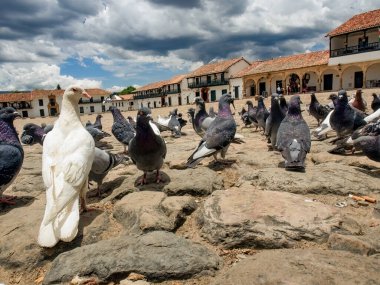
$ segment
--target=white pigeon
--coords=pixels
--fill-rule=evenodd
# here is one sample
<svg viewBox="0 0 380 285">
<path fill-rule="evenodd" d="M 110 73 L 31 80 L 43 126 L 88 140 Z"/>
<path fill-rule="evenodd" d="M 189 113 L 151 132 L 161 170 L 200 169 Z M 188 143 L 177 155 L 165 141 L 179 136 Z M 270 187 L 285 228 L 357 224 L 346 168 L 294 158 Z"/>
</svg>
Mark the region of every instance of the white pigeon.
<svg viewBox="0 0 380 285">
<path fill-rule="evenodd" d="M 82 95 L 88 98 L 92 98 L 83 89 L 77 86 L 71 86 L 64 91 L 61 111 L 60 115 L 54 126 L 53 130 L 46 135 L 43 146 L 42 167 L 42 172 L 44 183 L 47 189 L 46 194 L 46 204 L 45 213 L 40 228 L 38 239 L 39 245 L 43 247 L 53 247 L 61 240 L 67 242 L 71 241 L 77 236 L 80 211 L 80 203 L 83 210 L 86 209 L 85 197 L 88 186 L 88 177 L 94 157 L 95 149 L 95 144 L 93 138 L 83 126 L 80 120 L 78 102 Z"/>
</svg>

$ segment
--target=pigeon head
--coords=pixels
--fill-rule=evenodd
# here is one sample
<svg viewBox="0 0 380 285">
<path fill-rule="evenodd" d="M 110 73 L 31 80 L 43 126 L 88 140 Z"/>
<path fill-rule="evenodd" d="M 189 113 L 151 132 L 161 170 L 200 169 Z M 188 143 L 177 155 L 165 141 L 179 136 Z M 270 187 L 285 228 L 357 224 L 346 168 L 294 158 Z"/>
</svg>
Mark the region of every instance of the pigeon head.
<svg viewBox="0 0 380 285">
<path fill-rule="evenodd" d="M 361 91 L 360 89 L 356 91 L 356 93 L 355 98 L 360 99 L 362 98 L 362 89 Z"/>
<path fill-rule="evenodd" d="M 348 99 L 347 94 L 345 90 L 340 90 L 338 93 L 338 97 L 336 102 L 336 106 L 338 107 L 340 106 L 344 107 L 342 106 L 348 105 Z"/>
<path fill-rule="evenodd" d="M 300 105 L 302 102 L 299 95 L 295 95 L 290 98 L 288 109 L 288 113 L 291 115 L 301 115 L 301 109 Z"/>
<path fill-rule="evenodd" d="M 232 104 L 235 110 L 234 101 L 234 100 L 231 95 L 232 94 L 223 94 L 221 98 L 219 100 L 219 108 L 218 115 L 222 116 L 228 116 L 232 115 L 230 107 L 230 104 Z"/>
<path fill-rule="evenodd" d="M 140 122 L 147 123 L 152 120 L 151 111 L 150 109 L 146 107 L 143 107 L 139 109 L 137 115 L 137 122 Z"/>
<path fill-rule="evenodd" d="M 74 86 L 69 86 L 65 91 L 63 95 L 63 97 L 69 100 L 74 102 L 78 102 L 81 97 L 83 96 L 87 98 L 91 98 L 91 97 L 85 90 L 78 86 L 72 85 Z"/>
<path fill-rule="evenodd" d="M 377 94 L 376 93 L 372 93 L 373 98 L 377 98 Z"/>
<path fill-rule="evenodd" d="M 104 117 L 100 114 L 98 114 L 96 118 L 101 118 Z"/>
<path fill-rule="evenodd" d="M 194 102 L 197 108 L 202 109 L 200 110 L 205 110 L 205 103 L 203 99 L 199 97 L 196 97 L 194 100 Z"/>
<path fill-rule="evenodd" d="M 249 101 L 246 101 L 246 104 L 249 106 L 253 106 L 253 104 L 251 100 L 247 100 Z"/>
<path fill-rule="evenodd" d="M 32 145 L 36 143 L 40 143 L 42 144 L 43 139 L 45 135 L 43 128 L 37 125 L 32 123 L 27 123 L 29 124 L 24 125 L 22 134 L 21 135 L 21 140 L 23 144 Z"/>
<path fill-rule="evenodd" d="M 21 117 L 20 115 L 14 108 L 10 107 L 7 107 L 0 110 L 0 120 L 2 120 L 6 122 L 13 122 L 15 118 L 20 117 Z"/>
</svg>

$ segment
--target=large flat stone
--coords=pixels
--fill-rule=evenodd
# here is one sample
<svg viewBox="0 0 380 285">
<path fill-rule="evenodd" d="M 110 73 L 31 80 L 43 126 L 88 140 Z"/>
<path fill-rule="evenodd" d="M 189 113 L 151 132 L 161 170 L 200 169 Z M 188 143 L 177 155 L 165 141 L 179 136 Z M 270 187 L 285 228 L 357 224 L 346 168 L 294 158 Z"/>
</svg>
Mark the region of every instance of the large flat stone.
<svg viewBox="0 0 380 285">
<path fill-rule="evenodd" d="M 303 196 L 289 193 L 270 191 L 261 191 L 252 187 L 244 189 L 216 191 L 206 200 L 198 218 L 203 236 L 212 243 L 221 245 L 227 248 L 252 246 L 266 248 L 292 247 L 297 241 L 304 239 L 322 242 L 326 241 L 333 228 L 338 227 L 340 219 L 335 209 L 318 202 L 307 202 Z"/>
<path fill-rule="evenodd" d="M 380 276 L 380 256 L 366 257 L 345 252 L 340 251 L 318 250 L 307 250 L 297 249 L 295 250 L 269 250 L 261 252 L 251 257 L 246 258 L 216 278 L 212 285 L 253 285 L 258 284 L 262 285 L 279 284 L 320 284 L 339 285 L 354 284 L 358 285 L 379 284 Z"/>
<path fill-rule="evenodd" d="M 144 275 L 148 281 L 189 278 L 201 274 L 212 273 L 220 267 L 221 259 L 202 245 L 196 244 L 170 233 L 160 231 L 156 231 L 138 237 L 124 236 L 99 242 L 95 244 L 84 246 L 62 254 L 55 259 L 42 284 L 59 284 L 69 281 L 76 275 L 82 277 L 86 277 L 90 276 L 98 278 L 101 282 L 111 281 L 116 282 L 125 279 L 132 272 Z"/>
<path fill-rule="evenodd" d="M 144 191 L 140 192 L 135 192 L 126 196 L 115 205 L 114 214 L 113 214 L 117 221 L 121 223 L 128 231 L 140 231 L 145 232 L 155 230 L 161 230 L 172 231 L 174 230 L 185 221 L 186 217 L 196 209 L 197 205 L 195 202 L 193 197 L 187 196 L 174 196 L 168 197 L 165 193 L 150 191 Z"/>
<path fill-rule="evenodd" d="M 247 174 L 243 175 L 242 180 L 248 180 L 253 185 L 265 190 L 280 191 L 301 194 L 313 193 L 316 194 L 329 194 L 342 195 L 355 194 L 370 195 L 374 193 L 379 193 L 379 189 L 377 179 L 373 179 L 369 171 L 359 168 L 330 162 L 317 165 L 307 165 L 305 173 L 286 171 L 282 168 L 272 168 L 260 169 L 251 171 Z"/>
</svg>

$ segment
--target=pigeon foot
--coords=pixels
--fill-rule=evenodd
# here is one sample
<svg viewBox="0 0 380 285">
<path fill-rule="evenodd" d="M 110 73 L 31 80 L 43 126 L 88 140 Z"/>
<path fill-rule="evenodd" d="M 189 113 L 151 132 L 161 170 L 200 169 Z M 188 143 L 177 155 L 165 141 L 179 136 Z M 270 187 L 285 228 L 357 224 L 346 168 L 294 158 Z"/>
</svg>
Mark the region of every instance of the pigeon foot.
<svg viewBox="0 0 380 285">
<path fill-rule="evenodd" d="M 137 185 L 141 186 L 147 184 L 147 180 L 146 177 L 147 173 L 145 171 L 144 174 L 140 181 L 138 181 Z"/>
<path fill-rule="evenodd" d="M 156 183 L 159 184 L 160 182 L 164 182 L 164 181 L 161 176 L 159 170 L 157 170 L 156 177 Z"/>
<path fill-rule="evenodd" d="M 8 196 L 2 195 L 4 196 L 0 197 L 0 203 L 11 205 L 15 205 L 17 203 L 12 201 L 13 200 L 14 200 L 18 197 L 16 196 Z"/>
</svg>

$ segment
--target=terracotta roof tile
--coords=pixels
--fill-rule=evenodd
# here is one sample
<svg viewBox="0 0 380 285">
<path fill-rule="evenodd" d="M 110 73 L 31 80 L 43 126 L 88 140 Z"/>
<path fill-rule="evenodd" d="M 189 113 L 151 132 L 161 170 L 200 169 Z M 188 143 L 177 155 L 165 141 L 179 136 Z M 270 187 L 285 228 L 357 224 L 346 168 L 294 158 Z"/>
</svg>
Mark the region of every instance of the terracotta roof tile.
<svg viewBox="0 0 380 285">
<path fill-rule="evenodd" d="M 31 91 L 31 95 L 32 99 L 36 99 L 45 98 L 51 95 L 60 96 L 62 96 L 64 92 L 63 88 L 62 90 L 53 89 L 55 90 L 35 90 Z M 111 92 L 102 89 L 96 88 L 87 88 L 89 89 L 85 89 L 88 94 L 92 96 L 107 96 L 111 94 Z"/>
<path fill-rule="evenodd" d="M 123 95 L 117 95 L 120 97 L 124 100 L 133 100 L 133 95 L 135 94 L 125 94 Z"/>
<path fill-rule="evenodd" d="M 278 71 L 299 68 L 322 65 L 328 63 L 329 55 L 329 51 L 328 50 L 324 51 L 319 51 L 307 53 L 293 55 L 275 58 L 270 60 L 261 61 L 257 61 L 234 76 L 235 77 L 241 77 L 247 75 Z"/>
<path fill-rule="evenodd" d="M 186 76 L 187 78 L 205 75 L 224 72 L 230 67 L 234 64 L 241 60 L 246 60 L 242 57 L 238 57 L 240 58 L 235 58 L 227 60 L 220 61 L 203 65 Z"/>
<path fill-rule="evenodd" d="M 166 85 L 175 84 L 179 84 L 183 79 L 187 77 L 187 74 L 183 74 L 181 75 L 177 75 L 168 80 L 165 84 Z"/>
<path fill-rule="evenodd" d="M 134 92 L 134 93 L 142 91 L 150 90 L 160 88 L 164 86 L 165 85 L 167 84 L 165 83 L 169 81 L 167 80 L 162 80 L 164 81 L 160 81 L 152 83 L 146 85 L 136 89 Z"/>
<path fill-rule="evenodd" d="M 378 10 L 375 10 L 356 15 L 351 18 L 347 21 L 335 29 L 329 32 L 326 36 L 330 36 L 330 37 L 348 33 L 374 27 L 376 27 L 380 26 L 380 9 L 376 9 Z"/>
<path fill-rule="evenodd" d="M 4 93 L 0 94 L 0 102 L 16 102 L 27 101 L 31 101 L 31 92 L 29 91 L 27 92 L 14 92 Z"/>
</svg>

